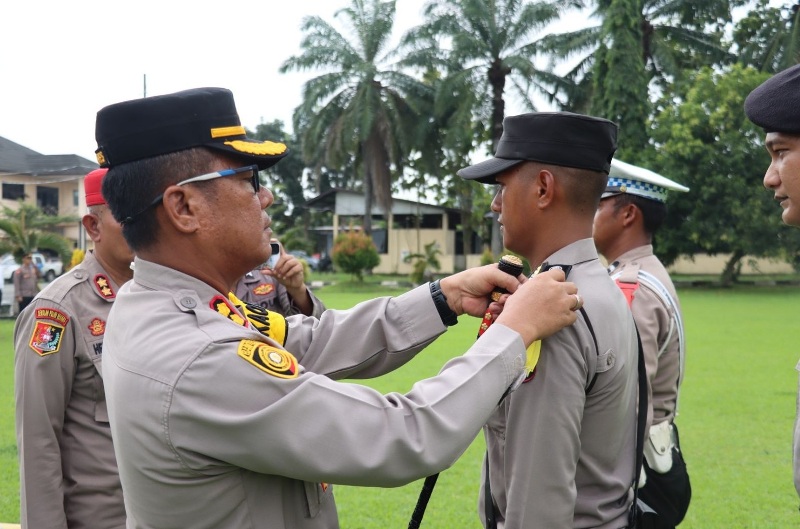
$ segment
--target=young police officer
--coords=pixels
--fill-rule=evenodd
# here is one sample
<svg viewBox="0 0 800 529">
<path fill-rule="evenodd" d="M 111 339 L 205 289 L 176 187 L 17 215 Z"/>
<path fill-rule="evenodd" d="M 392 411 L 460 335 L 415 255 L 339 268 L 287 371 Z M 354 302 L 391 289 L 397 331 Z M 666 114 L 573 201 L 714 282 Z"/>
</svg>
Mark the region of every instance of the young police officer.
<svg viewBox="0 0 800 529">
<path fill-rule="evenodd" d="M 21 524 L 23 528 L 91 528 L 124 529 L 126 522 L 121 483 L 118 476 L 101 375 L 104 337 L 108 315 L 120 286 L 132 276 L 130 266 L 133 256 L 101 193 L 101 183 L 107 169 L 98 169 L 85 176 L 84 185 L 88 213 L 81 218 L 83 226 L 94 243 L 94 250 L 87 252 L 83 262 L 49 284 L 17 318 L 14 328 L 16 428 L 20 464 Z"/>
<path fill-rule="evenodd" d="M 745 112 L 752 122 L 763 128 L 766 133 L 766 148 L 772 158 L 763 180 L 763 185 L 774 193 L 774 197 L 783 209 L 782 218 L 787 225 L 800 227 L 800 64 L 775 75 L 751 92 L 745 102 Z M 797 400 L 797 414 L 794 431 L 794 482 L 797 491 L 800 495 L 800 393 Z M 800 361 L 795 368 L 800 371 Z"/>
<path fill-rule="evenodd" d="M 270 256 L 270 192 L 260 186 L 257 172 L 278 162 L 288 152 L 283 144 L 250 140 L 241 125 L 230 90 L 203 88 L 110 105 L 97 113 L 98 162 L 110 168 L 103 190 L 136 256 L 134 278 L 124 286 L 109 318 L 104 365 L 104 381 L 130 528 L 338 528 L 332 483 L 393 487 L 437 472 L 451 465 L 474 438 L 502 396 L 523 374 L 526 345 L 574 321 L 575 289 L 559 271 L 520 284 L 493 265 L 462 272 L 392 298 L 374 299 L 346 311 L 326 310 L 320 318 L 288 317 L 243 304 L 229 293 L 237 279 Z M 418 383 L 408 394 L 383 395 L 367 387 L 335 380 L 384 374 L 409 360 L 464 313 L 481 316 L 489 305 L 488 296 L 498 285 L 513 292 L 495 323 L 465 355 L 452 359 L 438 376 Z"/>
<path fill-rule="evenodd" d="M 633 320 L 623 296 L 600 263 L 592 237 L 592 221 L 601 195 L 605 189 L 610 163 L 616 148 L 617 126 L 608 120 L 564 112 L 523 114 L 506 118 L 495 158 L 458 171 L 463 178 L 499 185 L 491 209 L 498 213 L 505 247 L 525 257 L 533 269 L 560 266 L 580 289 L 586 303 L 577 323 L 542 341 L 540 363 L 524 384 L 501 403 L 485 429 L 488 455 L 484 474 L 489 477 L 480 504 L 484 518 L 496 518 L 497 526 L 509 529 L 597 527 L 618 529 L 627 525 L 635 463 L 637 376 L 638 347 Z M 534 317 L 538 313 L 532 308 L 527 312 Z"/>
</svg>

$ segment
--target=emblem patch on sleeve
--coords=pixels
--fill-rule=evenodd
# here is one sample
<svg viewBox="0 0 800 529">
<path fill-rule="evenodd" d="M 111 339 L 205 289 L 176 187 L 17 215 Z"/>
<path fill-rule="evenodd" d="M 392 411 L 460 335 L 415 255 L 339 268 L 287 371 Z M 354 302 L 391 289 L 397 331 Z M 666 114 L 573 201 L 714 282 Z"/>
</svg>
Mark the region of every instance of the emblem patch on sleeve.
<svg viewBox="0 0 800 529">
<path fill-rule="evenodd" d="M 29 344 L 34 351 L 41 356 L 53 354 L 59 351 L 65 330 L 65 325 L 69 321 L 69 317 L 59 310 L 47 308 L 40 308 L 36 309 L 36 318 L 37 318 Z"/>
<path fill-rule="evenodd" d="M 275 377 L 286 379 L 298 378 L 299 368 L 296 358 L 289 352 L 269 345 L 264 343 L 252 340 L 241 340 L 238 346 L 237 354 L 244 359 L 259 369 Z"/>
</svg>

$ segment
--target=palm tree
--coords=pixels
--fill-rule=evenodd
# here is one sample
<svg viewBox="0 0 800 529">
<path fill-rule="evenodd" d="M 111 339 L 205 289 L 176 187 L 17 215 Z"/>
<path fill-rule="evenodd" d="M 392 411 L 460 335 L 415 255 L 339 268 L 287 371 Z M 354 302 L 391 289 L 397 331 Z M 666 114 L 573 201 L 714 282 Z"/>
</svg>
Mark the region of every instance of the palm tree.
<svg viewBox="0 0 800 529">
<path fill-rule="evenodd" d="M 7 235 L 0 243 L 0 253 L 11 252 L 19 264 L 24 254 L 43 249 L 56 251 L 63 261 L 69 263 L 72 251 L 72 242 L 58 234 L 47 230 L 68 223 L 77 222 L 77 217 L 69 216 L 58 216 L 46 215 L 36 206 L 19 201 L 19 208 L 15 210 L 7 207 L 3 207 L 4 218 L 0 218 L 0 230 Z"/>
<path fill-rule="evenodd" d="M 478 134 L 483 120 L 488 121 L 489 137 L 493 153 L 502 133 L 502 122 L 505 115 L 505 91 L 507 81 L 529 109 L 536 110 L 530 95 L 535 92 L 552 101 L 554 89 L 563 83 L 563 79 L 550 71 L 538 68 L 533 62 L 540 47 L 535 35 L 559 17 L 561 7 L 573 4 L 565 1 L 483 0 L 431 0 L 424 9 L 425 23 L 407 33 L 403 41 L 405 46 L 414 49 L 406 61 L 421 66 L 438 64 L 446 74 L 439 92 L 446 98 L 463 91 L 466 86 L 475 95 L 463 99 L 465 104 L 472 105 L 471 114 L 479 120 Z"/>
<path fill-rule="evenodd" d="M 301 140 L 304 159 L 314 161 L 321 147 L 327 165 L 337 168 L 352 164 L 363 174 L 366 209 L 364 231 L 370 234 L 373 197 L 387 213 L 391 211 L 391 193 L 394 173 L 401 173 L 417 123 L 416 100 L 430 95 L 430 87 L 397 69 L 390 63 L 394 50 L 388 48 L 395 15 L 395 0 L 351 0 L 350 6 L 336 12 L 335 17 L 342 19 L 348 27 L 347 35 L 342 34 L 319 16 L 304 18 L 302 26 L 305 35 L 301 43 L 302 53 L 287 60 L 281 67 L 281 72 L 320 69 L 328 72 L 309 80 L 303 87 L 303 101 L 295 112 L 294 125 Z"/>
<path fill-rule="evenodd" d="M 800 2 L 794 2 L 782 8 L 770 8 L 767 0 L 759 0 L 752 10 L 737 24 L 733 38 L 739 49 L 739 61 L 765 72 L 774 73 L 781 71 L 800 62 Z"/>
<path fill-rule="evenodd" d="M 685 77 L 684 71 L 694 72 L 702 66 L 720 64 L 734 59 L 722 43 L 724 28 L 731 20 L 732 8 L 745 4 L 748 0 L 722 0 L 708 1 L 686 0 L 642 0 L 640 4 L 639 28 L 630 28 L 639 33 L 641 58 L 645 65 L 649 81 L 664 86 L 678 82 Z M 571 99 L 566 108 L 585 109 L 591 96 L 585 93 L 598 83 L 591 80 L 596 71 L 595 64 L 598 58 L 597 52 L 615 36 L 604 31 L 603 23 L 574 31 L 551 35 L 544 39 L 543 46 L 545 50 L 564 60 L 578 59 L 565 77 L 572 81 L 573 92 L 563 92 Z M 603 21 L 616 6 L 614 0 L 587 0 L 574 2 L 577 7 L 596 6 L 592 17 Z M 619 72 L 607 72 L 611 76 Z M 583 90 L 574 90 L 577 85 Z"/>
</svg>

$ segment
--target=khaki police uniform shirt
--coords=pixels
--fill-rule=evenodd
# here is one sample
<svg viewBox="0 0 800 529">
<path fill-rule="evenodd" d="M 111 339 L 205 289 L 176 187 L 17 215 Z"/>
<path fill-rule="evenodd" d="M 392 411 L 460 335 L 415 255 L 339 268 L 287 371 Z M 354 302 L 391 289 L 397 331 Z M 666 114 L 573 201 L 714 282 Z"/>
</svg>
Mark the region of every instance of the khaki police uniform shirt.
<svg viewBox="0 0 800 529">
<path fill-rule="evenodd" d="M 34 297 L 39 291 L 38 283 L 40 276 L 40 272 L 34 264 L 22 266 L 13 272 L 13 279 L 15 296 L 20 297 Z"/>
<path fill-rule="evenodd" d="M 670 334 L 671 323 L 673 318 L 672 309 L 664 303 L 662 297 L 641 281 L 639 288 L 635 291 L 631 309 L 641 337 L 649 385 L 648 425 L 653 425 L 668 421 L 673 422 L 675 418 L 681 373 L 680 342 L 677 328 Z M 647 272 L 659 280 L 678 305 L 679 301 L 676 290 L 664 266 L 654 254 L 651 244 L 628 251 L 616 260 L 617 266 L 613 269 L 612 274 L 622 273 L 620 280 L 635 281 L 639 269 Z"/>
<path fill-rule="evenodd" d="M 20 467 L 21 525 L 32 529 L 125 528 L 125 512 L 109 426 L 101 374 L 103 343 L 107 317 L 118 288 L 90 252 L 82 263 L 48 285 L 18 317 L 14 327 L 16 428 Z"/>
<path fill-rule="evenodd" d="M 258 305 L 268 310 L 277 312 L 285 316 L 301 314 L 300 310 L 289 296 L 285 287 L 275 278 L 265 274 L 258 270 L 253 270 L 242 277 L 233 291 L 237 298 L 246 303 Z M 313 306 L 311 316 L 319 318 L 325 308 L 324 304 L 309 290 L 308 291 Z"/>
<path fill-rule="evenodd" d="M 626 526 L 629 507 L 632 501 L 632 482 L 634 477 L 638 371 L 638 348 L 633 320 L 624 297 L 600 263 L 592 239 L 583 239 L 564 247 L 546 259 L 547 264 L 573 265 L 567 279 L 577 285 L 597 340 L 596 346 L 583 315 L 579 314 L 577 322 L 542 341 L 541 355 L 533 377 L 502 402 L 485 427 L 492 495 L 497 508 L 498 527 L 506 529 L 619 528 Z M 482 521 L 485 517 L 482 487 L 479 509 Z M 596 374 L 596 382 L 587 396 L 586 389 Z"/>
<path fill-rule="evenodd" d="M 369 387 L 334 381 L 343 378 L 378 376 L 403 364 L 445 330 L 426 284 L 396 298 L 372 299 L 346 311 L 327 310 L 318 318 L 290 316 L 284 346 L 251 328 L 242 327 L 240 314 L 225 302 L 226 297 L 191 276 L 136 258 L 134 278 L 122 288 L 111 314 L 105 343 L 104 382 L 128 513 L 128 528 L 338 528 L 332 483 L 365 486 L 397 486 L 442 470 L 452 464 L 471 443 L 509 385 L 521 375 L 526 351 L 518 333 L 496 324 L 461 357 L 458 350 L 436 378 L 418 382 L 409 393 L 383 395 Z M 273 320 L 270 332 L 280 327 Z"/>
</svg>

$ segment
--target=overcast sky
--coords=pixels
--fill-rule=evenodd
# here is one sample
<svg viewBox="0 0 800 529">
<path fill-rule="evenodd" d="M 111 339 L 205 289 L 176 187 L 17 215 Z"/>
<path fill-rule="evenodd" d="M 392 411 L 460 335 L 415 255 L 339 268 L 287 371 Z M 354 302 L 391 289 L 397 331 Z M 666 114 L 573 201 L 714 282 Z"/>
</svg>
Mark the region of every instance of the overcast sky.
<svg viewBox="0 0 800 529">
<path fill-rule="evenodd" d="M 0 136 L 44 154 L 76 154 L 95 161 L 94 125 L 97 111 L 106 105 L 143 96 L 144 74 L 149 96 L 202 86 L 231 88 L 244 126 L 253 129 L 259 122 L 280 119 L 290 126 L 293 109 L 300 103 L 302 83 L 317 74 L 313 72 L 282 74 L 277 71 L 284 60 L 299 52 L 301 19 L 309 15 L 319 15 L 332 22 L 334 11 L 349 4 L 348 0 L 235 0 L 231 1 L 187 0 L 77 0 L 69 3 L 62 0 L 4 0 L 0 9 L 4 29 L 0 33 Z M 420 23 L 423 0 L 397 0 L 397 35 Z"/>
<path fill-rule="evenodd" d="M 0 3 L 0 19 L 4 24 L 0 36 L 0 136 L 44 154 L 76 154 L 95 161 L 94 125 L 97 110 L 110 104 L 143 96 L 145 74 L 149 96 L 202 86 L 217 86 L 232 89 L 243 125 L 253 130 L 259 122 L 280 119 L 290 128 L 293 109 L 300 103 L 302 83 L 320 72 L 279 74 L 278 68 L 287 58 L 298 53 L 301 38 L 300 23 L 306 15 L 319 15 L 340 27 L 333 18 L 334 12 L 350 3 L 346 0 L 231 0 L 73 0 L 5 0 Z M 425 0 L 398 0 L 394 40 L 411 27 L 419 24 Z M 561 20 L 561 32 L 587 23 L 584 17 L 573 15 L 571 20 Z M 517 113 L 512 100 L 507 104 L 507 114 Z"/>
</svg>

